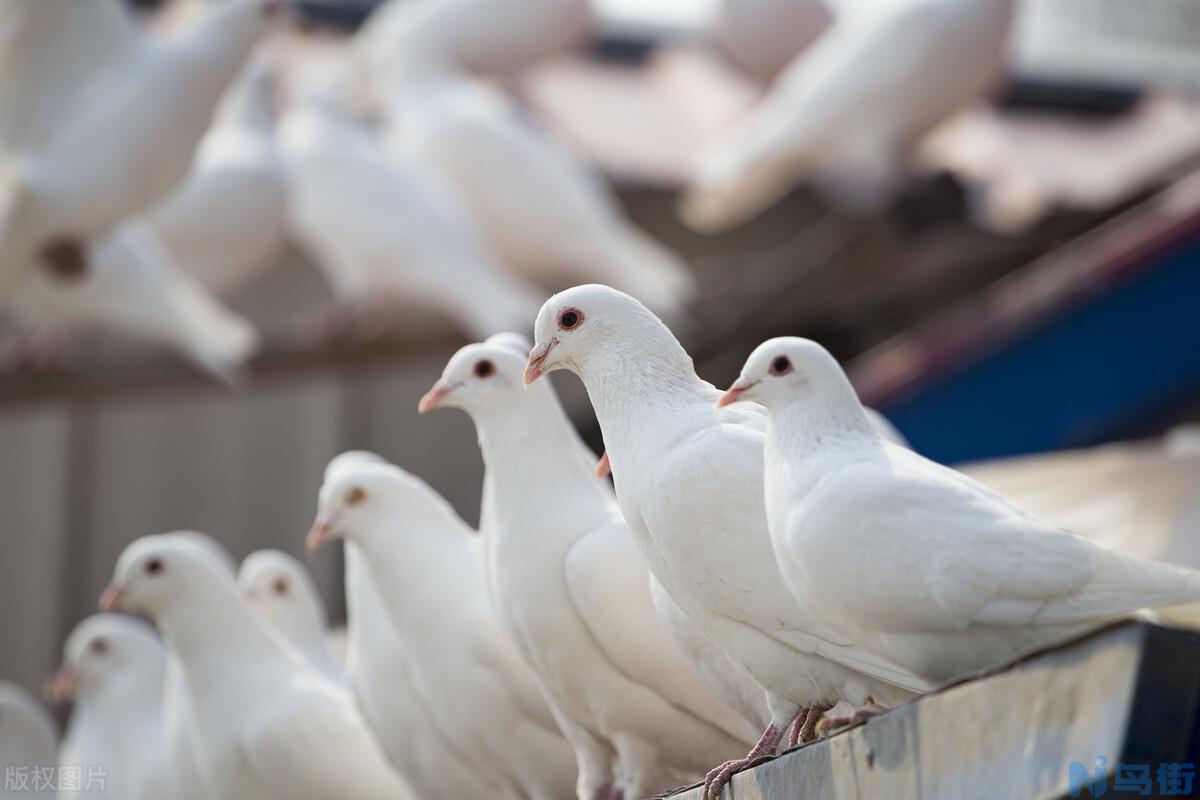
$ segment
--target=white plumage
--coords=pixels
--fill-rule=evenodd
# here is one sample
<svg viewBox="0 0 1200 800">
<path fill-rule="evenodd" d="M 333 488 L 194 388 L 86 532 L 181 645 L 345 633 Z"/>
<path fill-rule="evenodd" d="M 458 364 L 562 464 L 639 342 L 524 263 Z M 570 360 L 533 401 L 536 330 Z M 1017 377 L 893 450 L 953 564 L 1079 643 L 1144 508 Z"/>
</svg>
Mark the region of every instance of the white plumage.
<svg viewBox="0 0 1200 800">
<path fill-rule="evenodd" d="M 223 91 L 235 77 L 247 53 L 285 5 L 279 0 L 235 0 L 213 5 L 192 26 L 166 41 L 150 39 L 118 0 L 79 3 L 74 0 L 6 0 L 0 7 L 0 72 L 23 77 L 5 82 L 0 96 L 0 291 L 6 290 L 20 273 L 38 262 L 64 268 L 86 266 L 86 246 L 127 215 L 139 213 L 166 196 L 184 177 Z"/>
<path fill-rule="evenodd" d="M 320 63 L 301 69 L 293 78 L 293 103 L 279 123 L 279 141 L 289 179 L 291 226 L 298 239 L 316 258 L 339 299 L 352 306 L 392 310 L 396 308 L 429 308 L 453 321 L 458 328 L 477 338 L 527 324 L 542 294 L 506 274 L 492 260 L 454 196 L 441 185 L 439 176 L 418 162 L 386 159 L 371 134 L 342 109 L 343 75 Z"/>
<path fill-rule="evenodd" d="M 582 43 L 591 23 L 591 9 L 588 0 L 399 0 L 382 5 L 370 18 L 361 36 L 360 50 L 370 64 L 379 66 L 402 54 L 422 53 L 422 57 L 436 59 L 458 68 L 487 73 L 509 73 L 534 62 Z"/>
<path fill-rule="evenodd" d="M 548 800 L 569 795 L 575 783 L 574 759 L 541 695 L 535 678 L 500 632 L 486 596 L 480 543 L 442 498 L 421 481 L 389 464 L 359 462 L 348 466 L 322 487 L 318 520 L 309 539 L 311 547 L 333 536 L 345 537 L 353 548 L 359 548 L 396 630 L 409 652 L 408 662 L 422 698 L 433 708 L 434 722 L 449 740 L 459 745 L 487 779 L 494 795 Z"/>
<path fill-rule="evenodd" d="M 210 796 L 273 800 L 339 797 L 386 800 L 413 797 L 405 783 L 390 767 L 348 694 L 279 644 L 239 597 L 235 583 L 193 544 L 170 534 L 141 538 L 124 549 L 102 603 L 152 615 L 179 660 L 191 705 L 198 755 Z"/>
<path fill-rule="evenodd" d="M 31 779 L 22 787 L 18 776 L 32 777 L 33 767 L 57 764 L 57 734 L 55 724 L 46 709 L 18 685 L 0 680 L 0 771 L 7 776 L 12 769 L 14 782 L 0 782 L 0 798 L 7 800 L 35 800 L 45 797 L 45 793 L 35 790 Z"/>
<path fill-rule="evenodd" d="M 770 542 L 762 499 L 762 448 L 765 414 L 712 412 L 719 392 L 696 376 L 690 358 L 664 324 L 636 300 L 605 286 L 580 286 L 552 296 L 539 313 L 526 378 L 531 381 L 549 369 L 568 368 L 583 379 L 603 432 L 621 508 L 656 578 L 684 612 L 696 622 L 767 690 L 772 722 L 750 757 L 773 751 L 785 729 L 805 708 L 843 699 L 860 706 L 870 698 L 889 706 L 928 688 L 928 683 L 836 634 L 796 603 L 786 586 Z M 729 773 L 723 770 L 710 787 L 718 789 Z M 726 766 L 744 767 L 746 759 Z"/>
<path fill-rule="evenodd" d="M 716 14 L 712 24 L 712 36 L 719 50 L 747 75 L 764 84 L 770 83 L 780 71 L 824 32 L 833 21 L 833 12 L 824 0 L 720 0 L 717 4 Z"/>
<path fill-rule="evenodd" d="M 796 598 L 838 633 L 890 661 L 936 682 L 996 664 L 1023 651 L 1140 609 L 1200 600 L 1200 573 L 1122 556 L 1040 520 L 966 476 L 880 438 L 871 427 L 846 376 L 828 352 L 810 340 L 781 337 L 758 346 L 724 400 L 753 399 L 767 405 L 771 419 L 766 451 L 766 504 L 771 533 L 782 570 Z"/>
<path fill-rule="evenodd" d="M 328 678 L 339 683 L 345 683 L 345 666 L 335 656 L 329 642 L 324 605 L 310 574 L 296 558 L 277 550 L 260 550 L 244 558 L 238 573 L 239 587 L 252 610 L 315 668 Z"/>
<path fill-rule="evenodd" d="M 382 74 L 390 90 L 385 102 L 389 117 L 388 148 L 393 155 L 428 164 L 447 179 L 484 235 L 491 252 L 510 269 L 539 284 L 555 288 L 586 281 L 603 281 L 625 290 L 662 313 L 678 313 L 694 291 L 694 281 L 685 263 L 675 254 L 624 218 L 604 183 L 560 144 L 533 127 L 500 90 L 447 72 L 433 70 L 426 64 L 408 65 Z"/>
<path fill-rule="evenodd" d="M 523 357 L 502 342 L 469 345 L 456 353 L 422 404 L 422 412 L 441 405 L 463 407 L 475 420 L 492 490 L 489 571 L 500 621 L 542 683 L 557 719 L 576 752 L 581 800 L 602 796 L 606 786 L 632 797 L 646 797 L 697 778 L 709 764 L 739 754 L 752 742 L 757 731 L 720 702 L 674 644 L 653 610 L 647 566 L 606 484 L 594 479 L 591 453 L 578 438 L 547 383 L 522 391 Z"/>
<path fill-rule="evenodd" d="M 163 701 L 167 656 L 161 640 L 149 625 L 135 618 L 113 614 L 97 614 L 79 623 L 65 641 L 63 664 L 50 685 L 60 702 L 70 700 L 73 706 L 57 763 L 65 769 L 81 769 L 83 791 L 61 795 L 96 798 L 117 796 L 134 800 L 157 800 L 178 795 L 177 774 L 163 734 Z M 91 782 L 86 779 L 88 770 L 102 767 L 105 773 L 103 781 Z"/>
<path fill-rule="evenodd" d="M 401 639 L 392 622 L 360 548 L 348 546 L 344 549 L 347 614 L 347 644 L 346 671 L 352 693 L 394 766 L 404 775 L 421 800 L 464 800 L 489 797 L 492 790 L 487 779 L 466 755 L 453 736 L 446 737 L 436 722 L 435 709 L 423 699 L 410 664 L 414 653 Z M 377 454 L 352 450 L 333 459 L 325 470 L 325 483 L 330 483 L 359 464 L 386 464 Z"/>
<path fill-rule="evenodd" d="M 0 303 L 22 329 L 35 336 L 64 336 L 97 329 L 114 331 L 172 349 L 222 380 L 232 381 L 244 363 L 259 350 L 260 336 L 250 322 L 226 308 L 194 278 L 184 272 L 143 218 L 128 220 L 92 246 L 89 269 L 76 277 L 62 277 L 40 269 L 24 275 Z"/>
<path fill-rule="evenodd" d="M 876 14 L 840 14 L 833 28 L 782 73 L 763 103 L 727 135 L 712 144 L 699 159 L 682 204 L 682 216 L 692 227 L 709 232 L 732 227 L 754 217 L 805 177 L 834 178 L 878 188 L 894 181 L 910 146 L 937 123 L 987 91 L 1001 72 L 1014 0 L 906 0 Z"/>
<path fill-rule="evenodd" d="M 179 265 L 212 292 L 223 297 L 250 284 L 275 262 L 283 247 L 287 225 L 287 201 L 285 177 L 274 137 L 273 80 L 264 58 L 254 59 L 222 99 L 213 123 L 201 141 L 189 175 L 176 191 L 147 214 L 147 220 Z"/>
</svg>

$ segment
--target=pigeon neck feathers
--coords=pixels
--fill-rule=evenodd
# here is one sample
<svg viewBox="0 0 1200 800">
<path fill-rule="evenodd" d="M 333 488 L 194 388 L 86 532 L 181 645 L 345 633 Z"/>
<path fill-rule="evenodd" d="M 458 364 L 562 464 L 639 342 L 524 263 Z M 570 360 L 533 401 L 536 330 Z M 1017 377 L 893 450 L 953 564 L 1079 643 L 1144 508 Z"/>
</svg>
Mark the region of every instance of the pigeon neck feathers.
<svg viewBox="0 0 1200 800">
<path fill-rule="evenodd" d="M 578 372 L 585 385 L 612 457 L 614 451 L 619 451 L 621 442 L 669 433 L 671 428 L 692 423 L 697 417 L 712 421 L 712 405 L 720 394 L 714 387 L 697 376 L 690 356 L 671 332 L 656 316 L 646 312 L 621 319 L 621 331 L 597 341 L 593 352 L 578 365 Z"/>
<path fill-rule="evenodd" d="M 421 484 L 419 490 L 406 492 L 401 501 L 370 523 L 360 526 L 352 538 L 352 543 L 361 548 L 362 556 L 376 586 L 385 600 L 403 597 L 402 603 L 388 602 L 390 614 L 403 614 L 405 621 L 445 626 L 448 614 L 457 607 L 474 604 L 482 594 L 483 580 L 480 542 L 444 499 L 429 487 Z"/>
<path fill-rule="evenodd" d="M 824 376 L 818 381 L 812 381 L 801 390 L 805 396 L 791 396 L 774 405 L 770 411 L 768 425 L 768 438 L 778 450 L 801 455 L 817 447 L 878 442 L 881 436 L 867 415 L 848 379 L 839 371 L 837 375 Z"/>
<path fill-rule="evenodd" d="M 166 606 L 156 615 L 156 619 L 170 647 L 179 657 L 186 670 L 205 662 L 232 665 L 227 655 L 234 649 L 259 663 L 288 658 L 262 624 L 242 600 L 231 578 L 215 575 L 197 586 L 189 594 Z"/>
<path fill-rule="evenodd" d="M 539 496 L 550 504 L 570 500 L 572 516 L 583 514 L 585 510 L 579 501 L 592 499 L 601 505 L 612 501 L 605 483 L 597 479 L 594 471 L 595 457 L 579 438 L 548 382 L 540 381 L 533 384 L 514 402 L 475 412 L 479 442 L 491 485 L 496 488 L 491 494 L 493 506 L 507 518 L 513 519 L 512 511 L 522 509 L 543 518 L 548 511 L 547 505 L 529 503 L 528 490 L 537 486 Z"/>
</svg>

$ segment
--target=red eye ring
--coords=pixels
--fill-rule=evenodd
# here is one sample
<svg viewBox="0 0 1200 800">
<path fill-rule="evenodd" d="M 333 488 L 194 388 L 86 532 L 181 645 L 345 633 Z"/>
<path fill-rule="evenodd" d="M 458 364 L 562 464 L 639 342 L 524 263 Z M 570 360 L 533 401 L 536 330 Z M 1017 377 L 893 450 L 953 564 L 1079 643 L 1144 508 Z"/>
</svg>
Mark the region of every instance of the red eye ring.
<svg viewBox="0 0 1200 800">
<path fill-rule="evenodd" d="M 573 307 L 563 308 L 558 314 L 557 319 L 558 329 L 568 331 L 576 329 L 584 321 L 585 315 L 580 309 Z"/>
<path fill-rule="evenodd" d="M 769 370 L 772 375 L 783 375 L 792 371 L 792 365 L 787 356 L 780 355 L 773 359 Z"/>
</svg>

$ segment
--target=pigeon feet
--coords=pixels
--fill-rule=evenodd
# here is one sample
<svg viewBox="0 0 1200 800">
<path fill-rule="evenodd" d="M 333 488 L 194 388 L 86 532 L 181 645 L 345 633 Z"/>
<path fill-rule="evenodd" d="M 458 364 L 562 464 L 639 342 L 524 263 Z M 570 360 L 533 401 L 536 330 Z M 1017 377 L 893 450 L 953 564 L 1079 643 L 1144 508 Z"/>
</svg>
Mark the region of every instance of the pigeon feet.
<svg viewBox="0 0 1200 800">
<path fill-rule="evenodd" d="M 813 741 L 817 738 L 816 731 L 816 726 L 822 715 L 833 706 L 826 704 L 815 704 L 802 710 L 789 727 L 789 732 L 787 742 L 787 747 L 794 747 L 799 744 Z"/>
<path fill-rule="evenodd" d="M 861 723 L 881 713 L 884 709 L 872 706 L 868 706 L 856 710 L 850 714 L 823 718 L 816 724 L 815 735 L 820 736 L 834 733 L 841 730 Z"/>
<path fill-rule="evenodd" d="M 745 758 L 728 761 L 707 773 L 703 795 L 704 800 L 717 800 L 735 773 L 749 766 L 759 758 L 774 755 L 783 736 L 783 730 L 771 724 Z"/>
</svg>

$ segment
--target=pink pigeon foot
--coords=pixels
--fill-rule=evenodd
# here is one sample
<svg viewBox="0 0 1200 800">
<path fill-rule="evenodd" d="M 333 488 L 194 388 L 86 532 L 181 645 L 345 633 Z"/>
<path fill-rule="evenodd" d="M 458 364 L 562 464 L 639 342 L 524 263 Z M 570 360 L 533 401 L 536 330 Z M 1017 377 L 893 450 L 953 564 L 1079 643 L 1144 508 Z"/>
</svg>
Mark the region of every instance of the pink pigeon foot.
<svg viewBox="0 0 1200 800">
<path fill-rule="evenodd" d="M 831 708 L 831 705 L 818 703 L 803 709 L 792 723 L 788 730 L 787 747 L 791 748 L 801 743 L 806 743 L 812 741 L 816 738 L 815 733 L 816 726 L 823 713 Z"/>
<path fill-rule="evenodd" d="M 744 758 L 728 761 L 712 770 L 706 776 L 703 796 L 704 800 L 717 800 L 735 773 L 747 767 L 759 758 L 774 755 L 783 737 L 784 730 L 770 724 L 756 744 Z"/>
<path fill-rule="evenodd" d="M 881 713 L 884 709 L 876 707 L 865 707 L 856 710 L 851 714 L 822 718 L 816 726 L 816 736 L 830 734 L 851 726 L 859 724 Z"/>
</svg>

